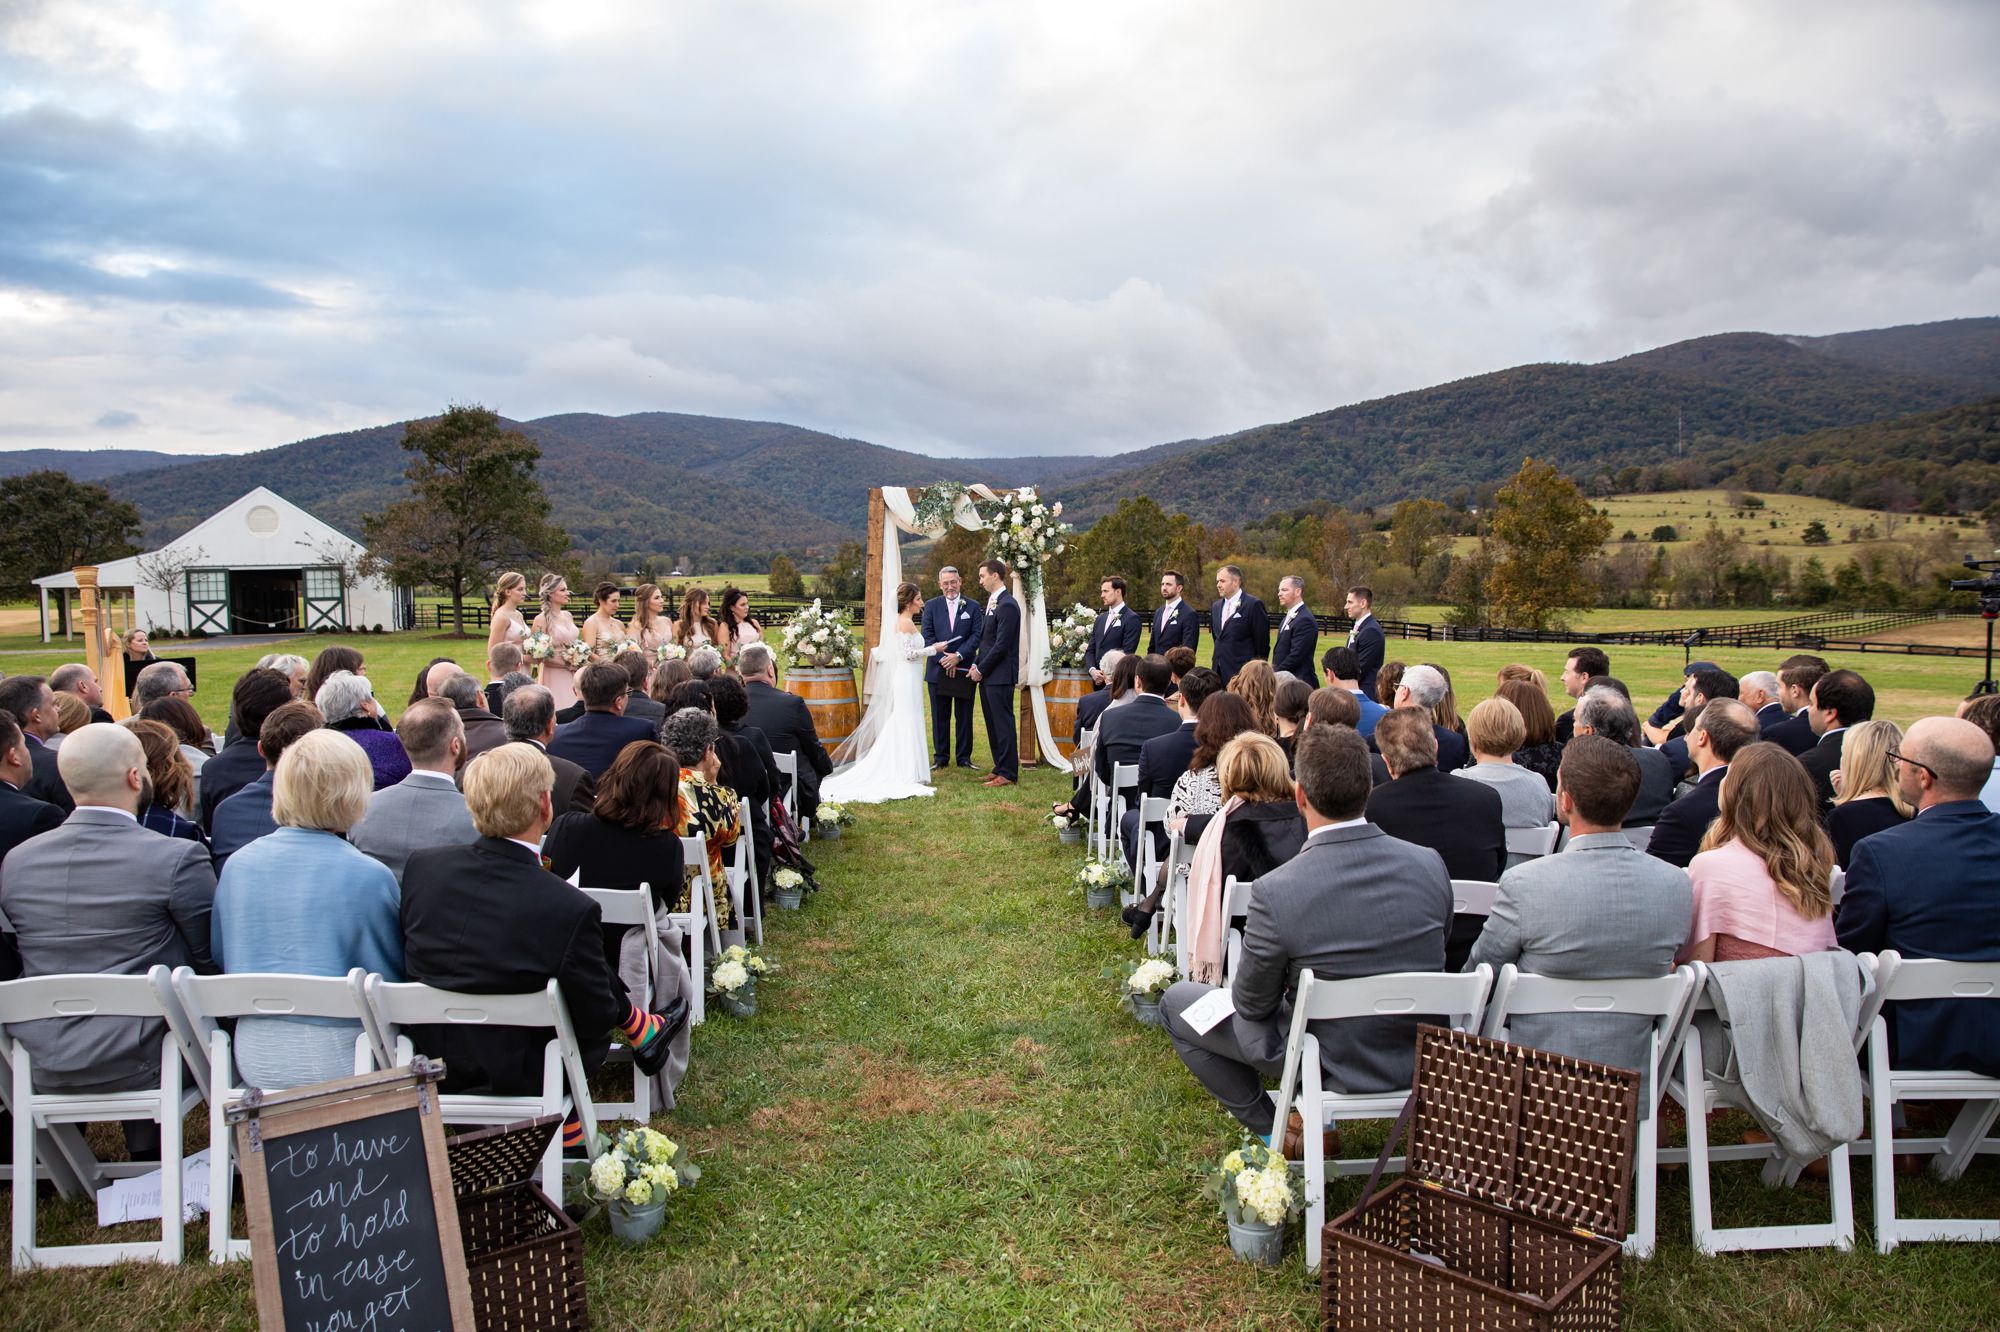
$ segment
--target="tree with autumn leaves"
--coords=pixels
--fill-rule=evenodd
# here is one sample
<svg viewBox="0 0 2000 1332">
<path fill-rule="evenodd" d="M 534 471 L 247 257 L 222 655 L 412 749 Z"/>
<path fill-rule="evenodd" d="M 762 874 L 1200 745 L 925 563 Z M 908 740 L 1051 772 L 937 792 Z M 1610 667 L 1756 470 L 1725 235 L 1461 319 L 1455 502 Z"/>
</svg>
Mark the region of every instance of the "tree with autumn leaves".
<svg viewBox="0 0 2000 1332">
<path fill-rule="evenodd" d="M 1612 530 L 1609 520 L 1597 513 L 1574 483 L 1550 465 L 1528 457 L 1514 477 L 1500 490 L 1476 554 L 1458 562 L 1446 590 L 1453 601 L 1453 623 L 1539 629 L 1562 628 L 1562 611 L 1594 607 L 1598 590 L 1590 566 Z"/>
</svg>

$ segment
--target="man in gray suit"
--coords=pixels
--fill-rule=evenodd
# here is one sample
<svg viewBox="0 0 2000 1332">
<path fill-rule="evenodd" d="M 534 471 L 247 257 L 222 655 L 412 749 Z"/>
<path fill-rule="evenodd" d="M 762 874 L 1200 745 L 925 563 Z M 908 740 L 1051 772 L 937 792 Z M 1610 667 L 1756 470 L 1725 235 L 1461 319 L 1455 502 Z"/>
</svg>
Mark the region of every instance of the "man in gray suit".
<svg viewBox="0 0 2000 1332">
<path fill-rule="evenodd" d="M 465 753 L 465 732 L 459 712 L 448 698 L 429 698 L 408 706 L 398 723 L 397 734 L 409 756 L 413 771 L 400 782 L 371 794 L 363 820 L 350 831 L 349 842 L 391 869 L 400 884 L 410 853 L 420 849 L 469 843 L 478 838 L 464 798 L 453 780 Z"/>
<path fill-rule="evenodd" d="M 1298 856 L 1255 881 L 1231 987 L 1235 1012 L 1203 1034 L 1184 1018 L 1189 1006 L 1213 991 L 1211 986 L 1186 981 L 1169 988 L 1162 1003 L 1168 1031 L 1184 1063 L 1225 1108 L 1254 1133 L 1270 1134 L 1275 1115 L 1263 1081 L 1279 1076 L 1289 1027 L 1291 1000 L 1299 972 L 1310 968 L 1318 979 L 1337 980 L 1392 972 L 1441 970 L 1454 899 L 1443 861 L 1435 851 L 1392 838 L 1363 817 L 1372 787 L 1367 748 L 1357 733 L 1345 726 L 1314 726 L 1299 734 L 1294 791 L 1309 832 Z M 1326 1083 L 1342 1092 L 1359 1093 L 1407 1087 L 1412 1076 L 1417 1015 L 1314 1023 Z"/>
<path fill-rule="evenodd" d="M 1558 774 L 1557 817 L 1569 827 L 1570 841 L 1562 853 L 1535 859 L 1507 871 L 1499 881 L 1494 908 L 1465 966 L 1514 964 L 1524 973 L 1575 979 L 1649 978 L 1667 975 L 1691 928 L 1692 891 L 1686 871 L 1634 849 L 1620 828 L 1640 789 L 1640 772 L 1635 750 L 1604 736 L 1584 733 L 1580 723 L 1577 735 L 1564 750 Z M 1651 1018 L 1633 1015 L 1526 1014 L 1509 1023 L 1512 1041 L 1578 1058 L 1644 1071 Z"/>
<path fill-rule="evenodd" d="M 137 737 L 118 725 L 95 723 L 71 733 L 59 752 L 61 775 L 78 806 L 63 825 L 19 844 L 0 862 L 0 909 L 16 930 L 25 977 L 80 973 L 143 975 L 156 963 L 212 973 L 209 924 L 216 881 L 207 849 L 199 841 L 161 836 L 138 825 L 137 814 L 151 793 L 146 757 Z M 60 1018 L 19 1024 L 9 1029 L 31 1053 L 38 1087 L 80 1092 L 129 1090 L 158 1084 L 164 1022 L 140 1019 Z M 137 1158 L 159 1141 L 150 1124 L 128 1129 L 128 1143 Z"/>
</svg>

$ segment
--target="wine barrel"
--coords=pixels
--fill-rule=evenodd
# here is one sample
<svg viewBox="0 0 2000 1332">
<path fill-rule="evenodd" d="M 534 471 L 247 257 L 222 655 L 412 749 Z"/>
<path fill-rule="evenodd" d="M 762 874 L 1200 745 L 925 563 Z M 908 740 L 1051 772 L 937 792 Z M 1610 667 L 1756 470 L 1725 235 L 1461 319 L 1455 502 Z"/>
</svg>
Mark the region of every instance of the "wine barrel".
<svg viewBox="0 0 2000 1332">
<path fill-rule="evenodd" d="M 1071 739 L 1074 732 L 1078 700 L 1092 692 L 1093 687 L 1088 671 L 1080 668 L 1055 668 L 1051 679 L 1044 689 L 1052 731 L 1063 759 L 1068 761 L 1075 747 Z"/>
<path fill-rule="evenodd" d="M 793 667 L 786 672 L 784 688 L 806 702 L 822 744 L 829 750 L 850 736 L 858 724 L 861 710 L 854 671 L 850 668 L 823 668 Z"/>
</svg>

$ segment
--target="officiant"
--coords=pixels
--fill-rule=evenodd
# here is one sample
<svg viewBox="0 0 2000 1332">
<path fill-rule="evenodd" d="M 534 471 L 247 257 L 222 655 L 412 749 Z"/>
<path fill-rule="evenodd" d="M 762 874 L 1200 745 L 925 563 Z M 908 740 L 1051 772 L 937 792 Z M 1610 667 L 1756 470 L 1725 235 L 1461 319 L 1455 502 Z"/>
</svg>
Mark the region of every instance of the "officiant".
<svg viewBox="0 0 2000 1332">
<path fill-rule="evenodd" d="M 920 626 L 925 645 L 945 643 L 945 651 L 931 657 L 924 673 L 932 703 L 932 768 L 945 768 L 949 759 L 961 768 L 972 769 L 972 709 L 977 687 L 968 674 L 984 617 L 984 609 L 976 600 L 962 596 L 962 578 L 956 567 L 946 566 L 937 575 L 941 595 L 928 600 L 923 609 Z"/>
</svg>

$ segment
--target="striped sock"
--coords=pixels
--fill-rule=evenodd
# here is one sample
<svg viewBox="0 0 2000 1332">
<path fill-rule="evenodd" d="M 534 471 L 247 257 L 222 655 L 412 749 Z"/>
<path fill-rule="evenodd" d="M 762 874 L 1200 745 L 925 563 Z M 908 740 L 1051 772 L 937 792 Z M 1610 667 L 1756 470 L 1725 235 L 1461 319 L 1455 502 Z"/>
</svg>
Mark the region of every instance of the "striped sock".
<svg viewBox="0 0 2000 1332">
<path fill-rule="evenodd" d="M 584 1131 L 580 1119 L 573 1114 L 565 1119 L 562 1128 L 564 1150 L 584 1148 Z"/>
<path fill-rule="evenodd" d="M 661 1036 L 664 1024 L 658 1015 L 648 1012 L 635 1004 L 630 1007 L 627 1018 L 621 1025 L 620 1030 L 628 1045 L 635 1050 L 645 1049 Z"/>
</svg>

